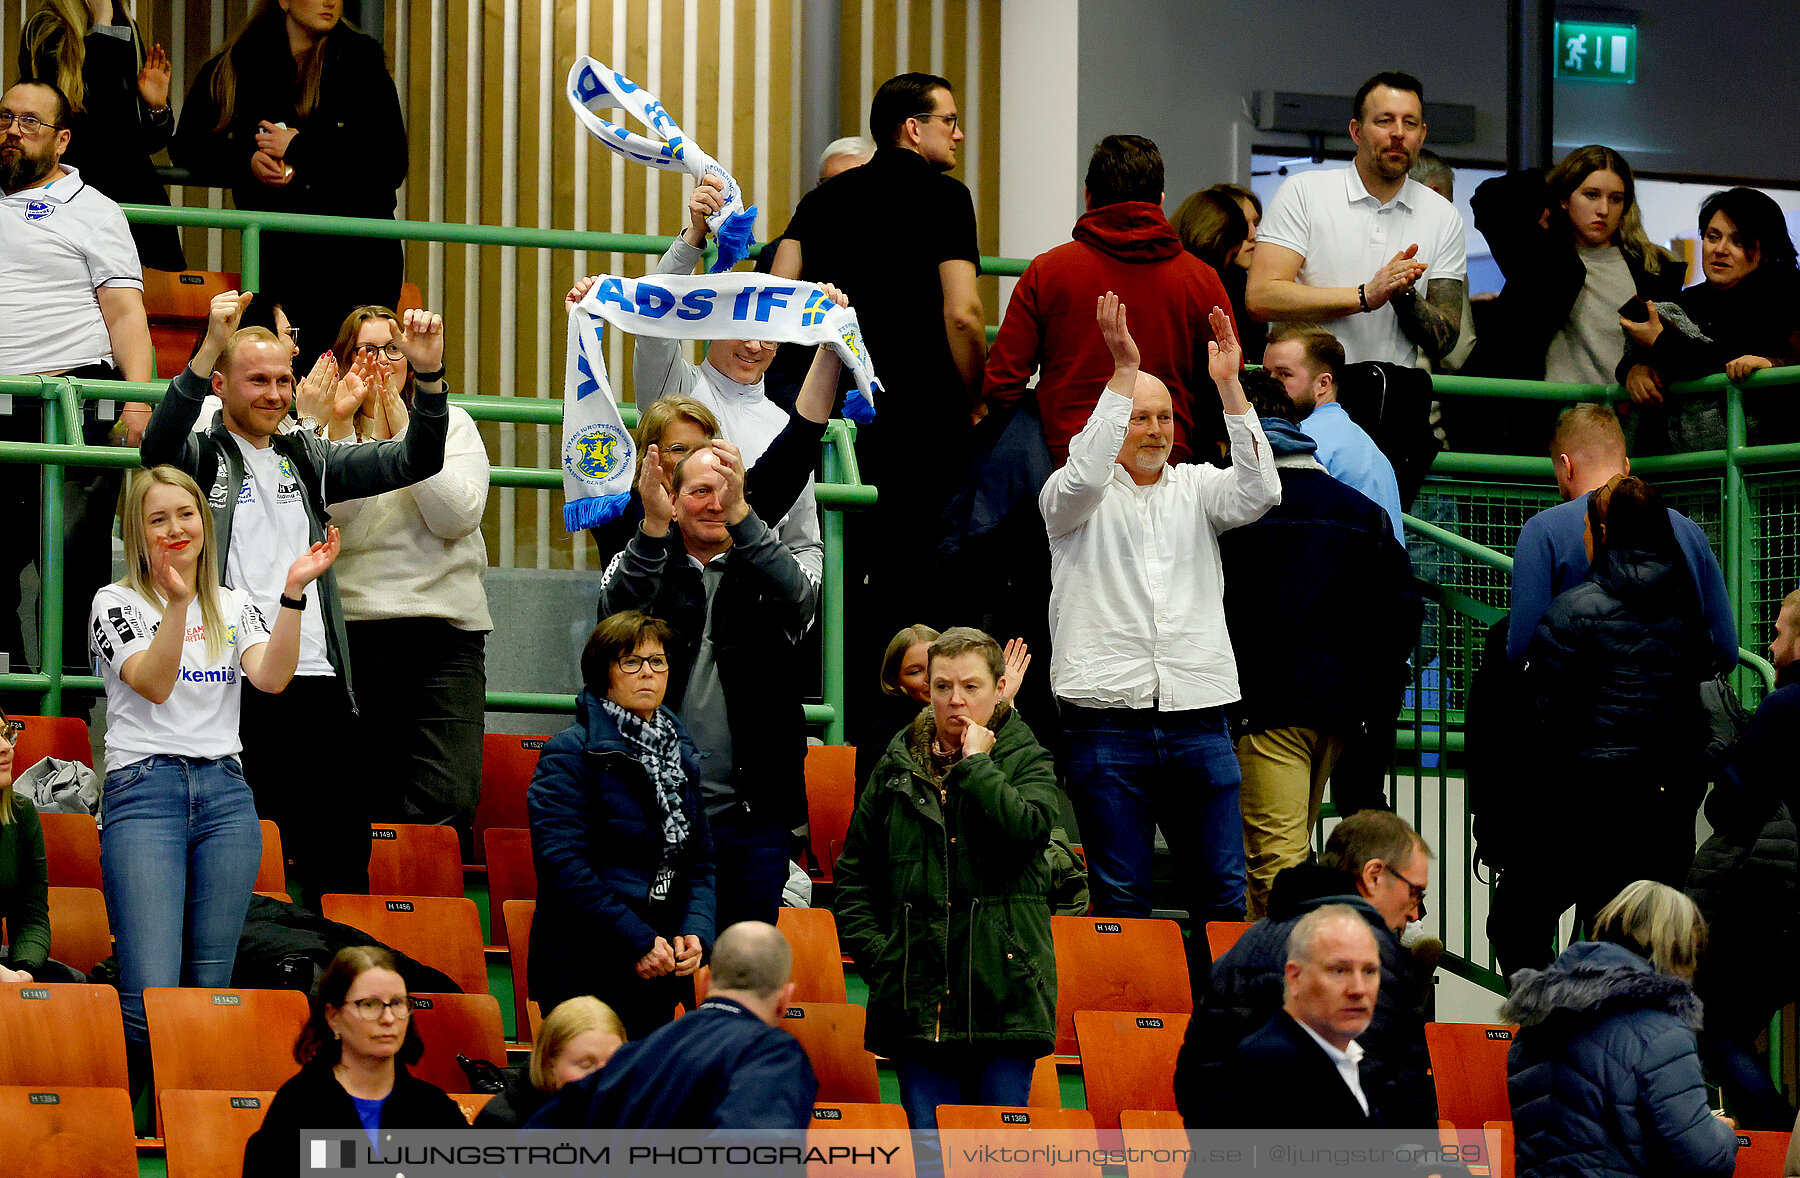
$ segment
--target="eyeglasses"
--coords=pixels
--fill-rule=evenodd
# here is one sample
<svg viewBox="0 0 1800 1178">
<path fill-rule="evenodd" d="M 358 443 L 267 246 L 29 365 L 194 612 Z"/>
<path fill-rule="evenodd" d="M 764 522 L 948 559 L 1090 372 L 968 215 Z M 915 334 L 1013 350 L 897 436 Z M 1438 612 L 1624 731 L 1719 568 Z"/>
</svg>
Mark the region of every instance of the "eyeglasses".
<svg viewBox="0 0 1800 1178">
<path fill-rule="evenodd" d="M 930 113 L 922 113 L 910 117 L 921 120 L 940 119 L 945 121 L 947 127 L 953 131 L 958 127 L 959 115 L 955 113 L 946 114 Z"/>
<path fill-rule="evenodd" d="M 404 354 L 397 345 L 390 343 L 385 345 L 360 345 L 353 348 L 353 353 L 359 355 L 367 354 L 373 356 L 379 356 L 390 361 L 398 362 L 404 359 Z"/>
<path fill-rule="evenodd" d="M 7 130 L 16 122 L 22 135 L 31 135 L 43 128 L 60 129 L 61 125 L 44 121 L 31 114 L 16 115 L 10 112 L 0 111 L 0 131 Z"/>
<path fill-rule="evenodd" d="M 365 998 L 346 1004 L 360 1017 L 369 1021 L 375 1021 L 381 1018 L 384 1012 L 392 1013 L 398 1020 L 409 1017 L 412 1012 L 414 1004 L 411 996 L 402 996 L 387 1002 L 377 998 Z"/>
<path fill-rule="evenodd" d="M 1411 898 L 1417 907 L 1420 920 L 1424 919 L 1426 912 L 1425 904 L 1427 892 L 1427 888 L 1414 883 L 1405 877 L 1390 864 L 1384 862 L 1383 865 L 1386 870 L 1410 889 Z"/>
<path fill-rule="evenodd" d="M 638 656 L 634 654 L 620 657 L 616 661 L 616 665 L 626 674 L 636 674 L 647 664 L 654 673 L 663 673 L 669 670 L 669 661 L 665 655 Z"/>
<path fill-rule="evenodd" d="M 9 746 L 16 745 L 18 739 L 25 729 L 25 725 L 21 722 L 8 720 L 0 724 L 0 735 L 3 735 L 5 743 Z"/>
<path fill-rule="evenodd" d="M 299 328 L 291 325 L 285 329 L 285 333 L 291 343 L 297 345 L 301 332 Z"/>
</svg>

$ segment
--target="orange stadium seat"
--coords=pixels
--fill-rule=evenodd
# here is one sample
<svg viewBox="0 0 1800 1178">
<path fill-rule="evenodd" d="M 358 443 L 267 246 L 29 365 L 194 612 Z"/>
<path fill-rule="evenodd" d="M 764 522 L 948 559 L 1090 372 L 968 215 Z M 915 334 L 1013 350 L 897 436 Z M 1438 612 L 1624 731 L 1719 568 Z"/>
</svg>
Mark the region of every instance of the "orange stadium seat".
<svg viewBox="0 0 1800 1178">
<path fill-rule="evenodd" d="M 165 1141 L 168 1178 L 242 1178 L 246 1141 L 261 1125 L 274 1094 L 272 1090 L 245 1091 L 188 1089 L 163 1091 L 160 1099 L 165 1118 Z"/>
<path fill-rule="evenodd" d="M 1461 1129 L 1476 1129 L 1489 1121 L 1510 1120 L 1512 1115 L 1507 1088 L 1507 1055 L 1518 1027 L 1513 1025 L 1429 1022 L 1425 1026 L 1425 1034 L 1441 1118 Z"/>
<path fill-rule="evenodd" d="M 326 894 L 319 899 L 324 917 L 343 923 L 446 974 L 464 993 L 485 994 L 489 990 L 478 911 L 473 901 L 464 896 L 372 895 Z"/>
<path fill-rule="evenodd" d="M 515 1039 L 523 1044 L 533 1042 L 542 1017 L 537 1003 L 529 999 L 528 967 L 530 936 L 535 910 L 535 900 L 507 900 L 502 908 L 502 925 L 509 950 L 509 960 L 515 1003 Z"/>
<path fill-rule="evenodd" d="M 835 862 L 849 826 L 855 799 L 855 748 L 847 746 L 814 745 L 808 747 L 805 764 L 805 785 L 807 797 L 809 829 L 809 853 L 814 862 L 809 873 L 818 883 L 831 884 L 834 879 Z"/>
<path fill-rule="evenodd" d="M 1160 1011 L 1192 1013 L 1192 998 L 1184 944 L 1179 925 L 1169 920 L 1139 918 L 1097 918 L 1058 915 L 1051 918 L 1057 973 L 1057 1053 L 1066 1055 L 1077 1051 L 1073 1013 L 1079 1010 L 1114 1011 Z"/>
<path fill-rule="evenodd" d="M 826 1102 L 815 1104 L 808 1139 L 808 1147 L 822 1151 L 843 1147 L 864 1151 L 874 1148 L 894 1151 L 879 1156 L 898 1175 L 912 1174 L 914 1169 L 912 1142 L 905 1110 L 900 1105 Z M 809 1163 L 808 1173 L 816 1178 L 830 1178 L 836 1167 L 816 1161 Z"/>
<path fill-rule="evenodd" d="M 107 1087 L 0 1087 L 0 1139 L 4 1144 L 7 1172 L 37 1178 L 137 1178 L 139 1173 L 131 1102 L 125 1090 Z"/>
<path fill-rule="evenodd" d="M 1176 1111 L 1127 1109 L 1120 1112 L 1119 1119 L 1123 1144 L 1129 1150 L 1136 1151 L 1143 1160 L 1127 1163 L 1128 1178 L 1183 1178 L 1186 1168 L 1185 1160 L 1159 1160 L 1155 1154 L 1171 1154 L 1189 1149 L 1188 1138 L 1182 1117 Z"/>
<path fill-rule="evenodd" d="M 262 853 L 255 885 L 253 890 L 260 893 L 287 895 L 284 851 L 279 828 L 273 820 L 262 818 L 259 822 L 262 838 Z"/>
<path fill-rule="evenodd" d="M 227 291 L 239 289 L 240 275 L 235 273 L 199 271 L 168 272 L 145 268 L 143 272 L 145 309 L 156 357 L 157 379 L 170 379 L 183 369 L 203 335 L 212 297 Z"/>
<path fill-rule="evenodd" d="M 300 1069 L 293 1053 L 295 1041 L 309 1014 L 308 998 L 296 990 L 214 989 L 184 987 L 150 987 L 143 992 L 158 1108 L 158 1125 L 165 1123 L 169 1114 L 159 1106 L 162 1092 L 177 1089 L 273 1091 Z"/>
<path fill-rule="evenodd" d="M 415 1008 L 412 1018 L 426 1047 L 422 1059 L 410 1069 L 413 1074 L 449 1092 L 465 1091 L 472 1084 L 455 1058 L 459 1053 L 472 1060 L 484 1060 L 502 1067 L 508 1064 L 499 1001 L 488 994 L 421 994 L 414 994 Z"/>
<path fill-rule="evenodd" d="M 505 902 L 512 900 L 536 900 L 537 884 L 529 830 L 510 828 L 491 828 L 484 832 L 484 860 L 487 866 L 489 899 L 490 943 L 506 946 L 510 945 L 504 920 L 495 920 L 495 913 L 503 914 Z"/>
<path fill-rule="evenodd" d="M 476 1117 L 485 1106 L 497 1094 L 489 1093 L 475 1093 L 449 1092 L 448 1094 L 458 1105 L 466 1120 L 473 1124 Z"/>
<path fill-rule="evenodd" d="M 788 941 L 793 954 L 792 979 L 796 985 L 794 1000 L 806 1002 L 846 1003 L 848 998 L 841 950 L 834 915 L 827 909 L 782 907 L 778 913 L 777 925 Z"/>
<path fill-rule="evenodd" d="M 91 735 L 86 721 L 80 717 L 12 715 L 10 719 L 25 726 L 13 748 L 15 773 L 20 773 L 46 757 L 78 762 L 94 768 Z"/>
<path fill-rule="evenodd" d="M 1252 926 L 1252 922 L 1232 922 L 1216 921 L 1206 923 L 1205 930 L 1211 960 L 1216 963 L 1224 954 L 1230 950 L 1247 930 Z"/>
<path fill-rule="evenodd" d="M 1784 1165 L 1791 1133 L 1780 1131 L 1759 1131 L 1737 1130 L 1738 1146 L 1733 1178 L 1781 1178 L 1785 1171 Z"/>
<path fill-rule="evenodd" d="M 56 887 L 47 889 L 51 938 L 50 957 L 85 973 L 113 953 L 111 932 L 103 893 L 99 889 Z"/>
<path fill-rule="evenodd" d="M 1035 1062 L 1027 1103 L 1030 1107 L 1051 1108 L 1062 1108 L 1060 1080 L 1053 1056 L 1043 1056 Z"/>
<path fill-rule="evenodd" d="M 128 1083 L 123 1026 L 118 990 L 110 986 L 94 984 L 35 984 L 27 985 L 0 985 L 0 1085 L 104 1087 L 126 1088 Z"/>
<path fill-rule="evenodd" d="M 393 895 L 461 897 L 465 895 L 459 839 L 454 828 L 446 825 L 377 823 L 371 825 L 371 848 L 368 867 L 371 893 Z"/>
<path fill-rule="evenodd" d="M 1099 1128 L 1110 1129 L 1119 1125 L 1119 1113 L 1125 1109 L 1175 1111 L 1173 1082 L 1176 1060 L 1191 1017 L 1185 1013 L 1157 1012 L 1118 1012 L 1081 1010 L 1074 1015 L 1082 1060 L 1082 1073 L 1089 1107 Z"/>
<path fill-rule="evenodd" d="M 1510 1120 L 1502 1121 L 1489 1121 L 1483 1127 L 1484 1140 L 1489 1159 L 1489 1178 L 1514 1178 L 1516 1163 L 1516 1147 L 1513 1124 Z M 1739 1165 L 1743 1163 L 1743 1150 L 1740 1144 Z M 1780 1150 L 1785 1154 L 1786 1145 L 1784 1141 Z"/>
<path fill-rule="evenodd" d="M 1059 1160 L 1070 1152 L 1084 1149 L 1090 1156 L 1101 1147 L 1093 1116 L 1085 1109 L 1014 1108 L 994 1106 L 940 1105 L 937 1111 L 946 1178 L 1014 1178 L 1021 1173 L 1037 1172 L 1014 1161 L 987 1160 L 974 1149 L 981 1145 L 1004 1145 L 1017 1149 L 1054 1148 L 1060 1158 L 1052 1172 L 1072 1178 L 1083 1175 L 1099 1178 L 1101 1171 L 1097 1164 L 1089 1167 Z"/>
<path fill-rule="evenodd" d="M 526 803 L 526 794 L 547 736 L 488 733 L 484 735 L 481 775 L 481 792 L 473 823 L 473 855 L 484 855 L 483 834 L 489 828 L 527 829 L 529 825 Z"/>
<path fill-rule="evenodd" d="M 881 1103 L 876 1058 L 863 1046 L 867 1011 L 860 1005 L 829 1003 L 793 1003 L 789 1007 L 781 1024 L 800 1041 L 810 1060 L 819 1082 L 817 1100 L 826 1102 Z"/>
<path fill-rule="evenodd" d="M 93 815 L 46 813 L 39 816 L 43 832 L 50 885 L 101 889 L 100 847 L 97 823 Z"/>
</svg>

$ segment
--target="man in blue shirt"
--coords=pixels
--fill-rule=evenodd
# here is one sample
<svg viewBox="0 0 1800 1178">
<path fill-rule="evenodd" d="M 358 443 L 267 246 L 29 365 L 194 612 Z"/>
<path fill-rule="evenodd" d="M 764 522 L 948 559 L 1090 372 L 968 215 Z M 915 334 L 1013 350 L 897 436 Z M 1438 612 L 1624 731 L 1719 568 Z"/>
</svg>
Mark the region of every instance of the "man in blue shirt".
<svg viewBox="0 0 1800 1178">
<path fill-rule="evenodd" d="M 1344 348 L 1333 334 L 1313 324 L 1278 324 L 1271 328 L 1263 367 L 1280 381 L 1301 415 L 1300 429 L 1317 444 L 1315 458 L 1333 477 L 1368 496 L 1385 511 L 1397 540 L 1405 548 L 1398 483 L 1392 464 L 1366 432 L 1356 424 L 1338 401 L 1338 376 L 1345 362 Z"/>
<path fill-rule="evenodd" d="M 1625 441 L 1616 411 L 1604 404 L 1583 404 L 1566 409 L 1558 419 L 1550 447 L 1556 481 L 1565 502 L 1541 512 L 1526 522 L 1515 545 L 1506 653 L 1515 664 L 1523 660 L 1530 638 L 1551 602 L 1564 591 L 1586 580 L 1590 568 L 1585 536 L 1587 496 L 1615 476 L 1630 473 Z M 1699 525 L 1670 508 L 1671 523 L 1691 573 L 1711 635 L 1716 671 L 1728 671 L 1736 664 L 1739 645 L 1732 608 L 1722 571 Z"/>
</svg>

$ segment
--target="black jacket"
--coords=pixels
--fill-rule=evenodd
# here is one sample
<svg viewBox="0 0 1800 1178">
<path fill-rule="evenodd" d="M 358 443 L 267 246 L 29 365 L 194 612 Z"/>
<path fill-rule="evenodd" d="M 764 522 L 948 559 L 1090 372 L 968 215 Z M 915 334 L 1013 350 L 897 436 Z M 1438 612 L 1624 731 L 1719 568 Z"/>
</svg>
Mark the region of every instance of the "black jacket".
<svg viewBox="0 0 1800 1178">
<path fill-rule="evenodd" d="M 553 1094 L 539 1089 L 532 1083 L 528 1064 L 507 1069 L 511 1074 L 505 1089 L 491 1098 L 476 1115 L 471 1127 L 478 1129 L 518 1129 L 545 1104 Z"/>
<path fill-rule="evenodd" d="M 732 786 L 751 811 L 791 830 L 805 824 L 803 672 L 796 665 L 795 647 L 811 621 L 819 589 L 755 512 L 730 528 L 733 544 L 709 611 L 702 571 L 688 557 L 678 525 L 659 538 L 638 531 L 606 572 L 600 591 L 598 617 L 636 608 L 667 622 L 674 629 L 667 700 L 682 701 L 704 636 L 710 634 L 714 659 L 727 703 L 733 761 Z"/>
<path fill-rule="evenodd" d="M 1174 1084 L 1177 1104 L 1184 1117 L 1199 1118 L 1223 1090 L 1241 1086 L 1230 1064 L 1233 1048 L 1283 1007 L 1287 937 L 1303 915 L 1326 904 L 1345 904 L 1359 911 L 1371 925 L 1381 957 L 1382 975 L 1374 1018 L 1359 1040 L 1366 1053 L 1360 1071 L 1362 1087 L 1385 1126 L 1410 1129 L 1436 1127 L 1437 1105 L 1423 1029 L 1425 1019 L 1409 955 L 1375 909 L 1359 896 L 1351 876 L 1309 863 L 1286 869 L 1273 882 L 1268 917 L 1255 923 L 1213 966 L 1210 989 L 1193 1018 L 1178 1059 Z"/>
<path fill-rule="evenodd" d="M 809 1060 L 798 1039 L 782 1028 L 769 1026 L 740 1002 L 713 996 L 692 1013 L 618 1049 L 605 1067 L 562 1089 L 526 1122 L 530 1128 L 581 1129 L 739 1129 L 803 1131 L 811 1122 L 818 1084 Z"/>
<path fill-rule="evenodd" d="M 1696 1178 L 1733 1173 L 1737 1144 L 1735 1132 L 1710 1112 L 1694 1039 L 1702 1010 L 1687 981 L 1655 971 L 1647 961 L 1617 944 L 1583 941 L 1569 947 L 1548 970 L 1516 973 L 1502 1017 L 1521 1027 L 1508 1056 L 1508 1087 L 1516 1136 L 1517 1173 L 1523 1178 L 1557 1175 L 1604 1178 L 1668 1174 Z"/>
<path fill-rule="evenodd" d="M 259 1130 L 247 1140 L 244 1156 L 244 1174 L 257 1176 L 300 1175 L 300 1133 L 307 1129 L 353 1130 L 357 1138 L 357 1157 L 363 1157 L 368 1145 L 354 1102 L 334 1076 L 332 1063 L 315 1060 L 282 1085 L 271 1101 Z M 410 1075 L 403 1064 L 396 1063 L 395 1084 L 382 1108 L 380 1129 L 465 1131 L 469 1126 L 458 1105 L 438 1087 Z"/>
<path fill-rule="evenodd" d="M 402 439 L 338 446 L 304 431 L 273 435 L 271 445 L 291 463 L 300 485 L 312 543 L 327 539 L 328 504 L 369 497 L 412 485 L 441 470 L 448 423 L 447 393 L 416 392 L 408 428 Z M 140 445 L 140 460 L 145 467 L 169 463 L 193 477 L 212 508 L 215 521 L 218 569 L 226 579 L 234 513 L 245 476 L 242 452 L 225 426 L 222 411 L 202 434 L 192 431 L 210 387 L 186 367 L 174 378 L 145 428 Z M 325 628 L 328 656 L 355 708 L 344 618 L 333 568 L 316 581 Z M 266 571 L 271 579 L 286 574 L 282 569 Z"/>
<path fill-rule="evenodd" d="M 1334 1062 L 1290 1014 L 1281 1009 L 1257 1031 L 1243 1039 L 1224 1061 L 1231 1081 L 1216 1090 L 1189 1126 L 1222 1129 L 1369 1129 L 1383 1126 L 1380 1107 L 1370 1098 L 1364 1081 L 1365 1098 L 1370 1100 L 1370 1111 L 1365 1113 Z"/>
<path fill-rule="evenodd" d="M 1219 548 L 1225 574 L 1224 609 L 1233 649 L 1256 654 L 1239 661 L 1240 701 L 1229 708 L 1238 732 L 1299 725 L 1345 736 L 1360 733 L 1376 702 L 1395 694 L 1404 677 L 1406 660 L 1417 639 L 1421 607 L 1407 555 L 1394 538 L 1386 513 L 1374 502 L 1317 467 L 1284 466 L 1282 422 L 1264 422 L 1276 459 L 1282 499 L 1258 520 L 1220 535 Z"/>
<path fill-rule="evenodd" d="M 1706 813 L 1715 833 L 1697 851 L 1685 890 L 1708 920 L 1708 946 L 1695 979 L 1695 990 L 1705 1004 L 1707 1037 L 1731 1040 L 1751 1038 L 1800 987 L 1800 840 L 1793 814 L 1800 805 L 1800 778 L 1793 761 L 1793 734 L 1800 729 L 1800 683 L 1786 685 L 1765 698 L 1736 748 L 1722 779 L 1707 799 Z"/>
<path fill-rule="evenodd" d="M 663 861 L 664 844 L 660 804 L 647 771 L 592 692 L 583 691 L 577 700 L 576 722 L 547 742 L 526 795 L 539 893 L 528 967 L 532 993 L 547 1011 L 568 996 L 587 993 L 595 978 L 619 974 L 651 950 L 658 936 L 695 935 L 709 948 L 714 938 L 715 887 L 711 836 L 701 808 L 696 752 L 682 731 L 687 782 L 682 794 L 690 831 L 673 865 L 676 880 L 666 908 L 673 918 L 661 927 L 651 925 L 649 892 Z"/>
<path fill-rule="evenodd" d="M 1545 765 L 1567 766 L 1570 780 L 1601 770 L 1642 773 L 1657 784 L 1676 786 L 1668 800 L 1691 811 L 1703 782 L 1699 761 L 1708 732 L 1698 685 L 1710 676 L 1707 629 L 1699 613 L 1690 574 L 1681 561 L 1640 551 L 1610 549 L 1600 552 L 1586 581 L 1556 597 L 1540 622 L 1527 651 L 1524 674 L 1533 696 Z"/>
<path fill-rule="evenodd" d="M 233 118 L 222 130 L 217 129 L 222 110 L 211 89 L 221 59 L 217 55 L 202 65 L 188 91 L 170 153 L 176 163 L 193 171 L 199 183 L 231 188 L 236 208 L 391 219 L 396 206 L 396 190 L 408 173 L 407 138 L 397 91 L 380 44 L 373 38 L 342 23 L 326 36 L 317 104 L 305 118 L 299 114 L 295 67 L 280 11 L 274 18 L 246 31 L 234 50 L 238 68 Z M 249 168 L 259 121 L 282 123 L 298 131 L 284 159 L 295 170 L 291 183 L 272 188 L 256 179 Z M 346 174 L 345 163 L 353 159 L 356 167 Z"/>
<path fill-rule="evenodd" d="M 1586 281 L 1586 268 L 1565 222 L 1544 228 L 1538 222 L 1548 203 L 1543 171 L 1529 169 L 1489 179 L 1477 187 L 1470 201 L 1476 229 L 1483 234 L 1506 281 L 1495 308 L 1500 318 L 1492 331 L 1484 329 L 1471 367 L 1483 374 L 1533 380 L 1544 380 L 1546 354 L 1553 337 L 1567 326 L 1575 302 Z M 1646 269 L 1642 258 L 1621 250 L 1638 294 L 1648 300 L 1668 300 L 1678 292 L 1683 268 L 1672 263 L 1654 275 Z"/>
</svg>

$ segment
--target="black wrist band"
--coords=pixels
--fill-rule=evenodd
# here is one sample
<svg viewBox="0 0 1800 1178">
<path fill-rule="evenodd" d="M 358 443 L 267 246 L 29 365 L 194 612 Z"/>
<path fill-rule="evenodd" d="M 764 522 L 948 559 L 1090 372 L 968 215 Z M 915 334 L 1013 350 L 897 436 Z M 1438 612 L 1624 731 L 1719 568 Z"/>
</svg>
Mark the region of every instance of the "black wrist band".
<svg viewBox="0 0 1800 1178">
<path fill-rule="evenodd" d="M 441 381 L 444 379 L 445 369 L 441 367 L 435 371 L 429 373 L 415 372 L 414 376 L 415 382 L 426 383 Z"/>
<path fill-rule="evenodd" d="M 1358 290 L 1358 294 L 1361 311 L 1365 313 L 1369 312 L 1371 308 L 1366 298 L 1366 284 L 1359 284 Z"/>
<path fill-rule="evenodd" d="M 304 593 L 298 599 L 289 597 L 285 595 L 279 596 L 279 605 L 283 608 L 292 609 L 298 611 L 304 611 L 306 600 Z"/>
</svg>

